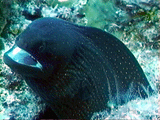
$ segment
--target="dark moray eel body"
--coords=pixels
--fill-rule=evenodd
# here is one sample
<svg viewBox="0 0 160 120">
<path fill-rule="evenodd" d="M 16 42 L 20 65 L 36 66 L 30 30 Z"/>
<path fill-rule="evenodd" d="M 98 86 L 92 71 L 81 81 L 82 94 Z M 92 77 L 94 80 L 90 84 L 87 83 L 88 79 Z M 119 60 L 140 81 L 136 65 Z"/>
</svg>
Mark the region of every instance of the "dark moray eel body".
<svg viewBox="0 0 160 120">
<path fill-rule="evenodd" d="M 34 21 L 18 36 L 13 47 L 4 54 L 4 61 L 11 69 L 24 77 L 27 83 L 35 93 L 39 95 L 53 110 L 59 118 L 74 118 L 89 119 L 94 112 L 102 111 L 107 109 L 109 111 L 111 107 L 124 104 L 124 103 L 137 97 L 145 98 L 153 91 L 142 70 L 136 59 L 123 43 L 112 35 L 108 33 L 96 28 L 79 26 L 66 21 L 55 18 L 42 18 Z"/>
</svg>

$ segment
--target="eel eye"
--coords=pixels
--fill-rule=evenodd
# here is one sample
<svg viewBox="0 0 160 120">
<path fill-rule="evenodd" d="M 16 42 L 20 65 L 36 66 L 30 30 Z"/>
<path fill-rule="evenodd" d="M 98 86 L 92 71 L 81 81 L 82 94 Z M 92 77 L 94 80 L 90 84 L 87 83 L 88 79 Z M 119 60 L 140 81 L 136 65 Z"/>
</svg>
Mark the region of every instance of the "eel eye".
<svg viewBox="0 0 160 120">
<path fill-rule="evenodd" d="M 41 53 L 44 49 L 44 46 L 43 45 L 39 47 L 39 51 L 41 51 Z"/>
<path fill-rule="evenodd" d="M 39 48 L 40 53 L 41 52 L 44 51 L 45 47 L 45 43 L 43 43 Z"/>
</svg>

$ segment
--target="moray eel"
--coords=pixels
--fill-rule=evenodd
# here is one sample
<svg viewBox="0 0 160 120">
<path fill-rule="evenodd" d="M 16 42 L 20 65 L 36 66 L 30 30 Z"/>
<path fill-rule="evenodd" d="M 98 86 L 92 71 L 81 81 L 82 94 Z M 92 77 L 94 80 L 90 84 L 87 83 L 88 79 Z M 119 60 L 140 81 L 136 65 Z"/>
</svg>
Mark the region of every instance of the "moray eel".
<svg viewBox="0 0 160 120">
<path fill-rule="evenodd" d="M 118 39 L 112 35 L 106 32 L 96 28 L 80 26 L 60 19 L 46 17 L 48 18 L 41 18 L 34 21 L 16 38 L 15 45 L 10 50 L 5 53 L 3 58 L 5 63 L 15 72 L 24 77 L 26 82 L 34 92 L 42 98 L 53 110 L 59 118 L 90 119 L 93 113 L 105 110 L 110 111 L 112 106 L 113 107 L 124 104 L 129 101 L 138 97 L 143 98 L 148 97 L 148 94 L 153 92 L 153 91 L 142 69 L 133 55 L 125 45 Z"/>
</svg>

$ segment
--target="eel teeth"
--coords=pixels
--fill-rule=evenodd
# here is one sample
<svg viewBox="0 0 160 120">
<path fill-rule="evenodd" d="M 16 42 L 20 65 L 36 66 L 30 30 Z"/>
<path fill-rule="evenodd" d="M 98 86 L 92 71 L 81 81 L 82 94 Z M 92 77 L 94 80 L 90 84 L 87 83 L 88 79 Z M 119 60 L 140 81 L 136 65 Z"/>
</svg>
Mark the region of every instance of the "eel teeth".
<svg viewBox="0 0 160 120">
<path fill-rule="evenodd" d="M 37 61 L 31 54 L 30 56 L 33 60 Z"/>
</svg>

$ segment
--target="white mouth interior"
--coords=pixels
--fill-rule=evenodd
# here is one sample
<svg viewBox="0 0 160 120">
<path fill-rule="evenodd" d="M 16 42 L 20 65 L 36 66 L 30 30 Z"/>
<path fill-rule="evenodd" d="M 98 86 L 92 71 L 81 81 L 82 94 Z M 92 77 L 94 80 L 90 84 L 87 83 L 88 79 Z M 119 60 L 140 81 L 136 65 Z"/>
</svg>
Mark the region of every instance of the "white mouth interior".
<svg viewBox="0 0 160 120">
<path fill-rule="evenodd" d="M 30 55 L 32 54 L 30 54 L 17 46 L 14 46 L 10 51 L 9 53 L 8 51 L 8 56 L 14 60 L 16 62 L 20 64 L 24 64 L 30 66 L 41 68 L 42 68 L 42 65 L 32 56 Z"/>
</svg>

